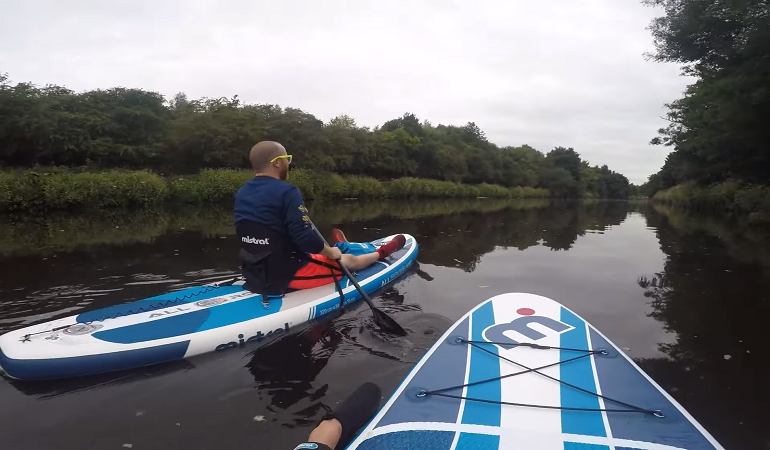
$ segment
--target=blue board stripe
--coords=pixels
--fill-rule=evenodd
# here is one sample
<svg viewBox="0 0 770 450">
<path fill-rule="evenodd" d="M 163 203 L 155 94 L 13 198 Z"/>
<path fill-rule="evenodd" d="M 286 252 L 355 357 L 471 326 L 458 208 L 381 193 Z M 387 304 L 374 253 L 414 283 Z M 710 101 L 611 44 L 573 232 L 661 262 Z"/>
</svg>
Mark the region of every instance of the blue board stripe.
<svg viewBox="0 0 770 450">
<path fill-rule="evenodd" d="M 448 431 L 414 430 L 409 430 L 378 435 L 368 439 L 356 447 L 357 450 L 382 450 L 386 449 L 391 450 L 403 449 L 426 450 L 449 450 L 453 441 L 455 433 Z"/>
<path fill-rule="evenodd" d="M 224 286 L 212 288 L 211 286 L 198 286 L 174 292 L 171 292 L 148 298 L 128 303 L 111 306 L 91 311 L 85 312 L 77 316 L 76 321 L 79 323 L 88 323 L 94 321 L 98 321 L 116 317 L 135 314 L 139 312 L 171 307 L 178 305 L 182 306 L 189 303 L 230 294 L 243 291 L 243 286 Z"/>
<path fill-rule="evenodd" d="M 455 450 L 495 450 L 499 448 L 499 436 L 493 435 L 470 433 L 461 432 L 459 436 Z"/>
<path fill-rule="evenodd" d="M 474 347 L 470 347 L 470 367 L 468 379 L 469 383 L 500 376 L 500 359 L 495 356 L 498 352 L 496 346 L 485 346 L 492 354 Z M 500 426 L 501 405 L 471 401 L 465 401 L 462 423 L 495 426 Z M 482 334 L 484 329 L 495 324 L 492 302 L 486 302 L 471 315 L 471 340 L 484 341 Z M 501 400 L 501 380 L 496 380 L 468 387 L 466 397 L 497 401 Z"/>
<path fill-rule="evenodd" d="M 223 304 L 213 308 L 209 308 L 209 317 L 194 331 L 202 331 L 213 329 L 270 315 L 279 312 L 281 309 L 283 301 L 281 298 L 270 298 L 267 307 L 264 306 L 261 297 L 250 297 L 245 299 Z"/>
<path fill-rule="evenodd" d="M 630 404 L 653 410 L 661 410 L 666 418 L 657 418 L 649 415 L 621 413 L 608 413 L 608 419 L 613 437 L 651 443 L 670 444 L 674 439 L 677 446 L 689 449 L 713 449 L 714 447 L 694 425 L 653 385 L 632 365 L 621 354 L 608 357 L 596 356 L 595 361 L 599 380 L 603 395 L 621 400 Z M 615 353 L 615 348 L 595 331 L 591 329 L 591 337 L 593 348 L 605 348 Z"/>
<path fill-rule="evenodd" d="M 426 422 L 457 423 L 461 403 L 459 399 L 437 396 L 431 396 L 421 399 L 415 396 L 421 390 L 429 390 L 459 385 L 463 385 L 469 345 L 458 345 L 455 341 L 456 337 L 468 338 L 469 321 L 467 317 L 455 327 L 455 332 L 442 342 L 434 343 L 435 349 L 422 365 L 414 374 L 406 389 L 401 392 L 382 418 L 377 424 L 377 428 L 392 424 L 411 422 Z M 459 395 L 460 390 L 451 392 Z"/>
<path fill-rule="evenodd" d="M 108 342 L 126 344 L 149 341 L 190 334 L 250 320 L 272 314 L 281 310 L 282 299 L 270 299 L 268 308 L 264 308 L 261 297 L 255 296 L 234 301 L 210 308 L 193 310 L 193 306 L 188 305 L 178 307 L 175 315 L 160 319 L 93 333 L 92 337 Z M 261 332 L 265 335 L 269 330 L 254 329 L 254 333 Z M 153 314 L 161 313 L 146 313 L 149 317 Z"/>
<path fill-rule="evenodd" d="M 64 358 L 44 359 L 15 359 L 7 357 L 0 348 L 0 365 L 11 377 L 27 380 L 44 380 L 87 375 L 110 371 L 122 370 L 180 359 L 184 358 L 189 345 L 189 341 L 175 343 L 141 349 L 121 351 L 103 354 Z"/>
<path fill-rule="evenodd" d="M 609 447 L 605 445 L 592 444 L 582 443 L 568 442 L 564 442 L 564 450 L 609 450 Z"/>
<path fill-rule="evenodd" d="M 605 437 L 606 433 L 601 412 L 573 411 L 561 410 L 562 433 L 578 434 Z M 560 380 L 578 386 L 596 394 L 595 380 L 590 358 L 585 358 L 560 365 Z M 561 307 L 561 321 L 575 328 L 561 335 L 561 347 L 588 349 L 588 345 L 585 322 L 566 309 Z M 564 385 L 560 386 L 561 406 L 599 409 L 599 398 Z M 559 357 L 562 361 L 575 357 L 578 353 L 562 350 Z"/>
</svg>

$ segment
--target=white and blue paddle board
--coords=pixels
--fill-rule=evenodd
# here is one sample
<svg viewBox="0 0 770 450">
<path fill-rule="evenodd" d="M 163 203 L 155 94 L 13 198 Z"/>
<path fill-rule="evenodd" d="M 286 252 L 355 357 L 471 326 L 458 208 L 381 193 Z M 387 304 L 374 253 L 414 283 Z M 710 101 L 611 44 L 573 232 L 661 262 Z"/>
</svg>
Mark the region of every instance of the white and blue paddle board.
<svg viewBox="0 0 770 450">
<path fill-rule="evenodd" d="M 533 294 L 510 293 L 494 297 L 480 304 L 454 324 L 430 349 L 416 365 L 382 408 L 347 448 L 351 450 L 472 450 L 522 449 L 573 450 L 693 450 L 722 448 L 710 434 L 680 405 L 600 332 L 572 311 L 553 300 Z"/>
<path fill-rule="evenodd" d="M 200 354 L 254 345 L 268 337 L 287 332 L 291 328 L 339 310 L 341 302 L 345 305 L 363 298 L 344 275 L 341 284 L 344 302 L 333 283 L 311 289 L 293 291 L 279 298 L 271 298 L 266 306 L 260 295 L 243 289 L 241 281 L 226 285 L 222 283 L 195 287 L 133 302 L 82 313 L 12 331 L 0 336 L 0 367 L 9 377 L 25 380 L 39 380 L 72 377 L 128 369 L 192 357 Z M 370 293 L 382 288 L 404 273 L 415 259 L 418 251 L 416 239 L 406 234 L 406 245 L 387 258 L 353 274 L 364 291 Z M 377 247 L 389 242 L 394 235 L 371 242 Z"/>
</svg>

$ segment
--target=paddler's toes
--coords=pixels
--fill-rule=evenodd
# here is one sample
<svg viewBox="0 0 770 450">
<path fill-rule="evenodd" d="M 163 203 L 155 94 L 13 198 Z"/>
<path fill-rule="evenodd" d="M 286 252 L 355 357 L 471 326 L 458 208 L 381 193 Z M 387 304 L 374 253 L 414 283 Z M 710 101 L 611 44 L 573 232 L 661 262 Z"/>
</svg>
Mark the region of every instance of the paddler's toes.
<svg viewBox="0 0 770 450">
<path fill-rule="evenodd" d="M 377 411 L 380 405 L 381 397 L 381 389 L 376 385 L 372 383 L 365 383 L 359 387 L 350 395 L 344 400 L 340 404 L 330 416 L 337 419 L 342 425 L 342 434 L 339 442 L 336 448 L 344 448 L 352 439 L 361 427 L 365 425 L 374 415 Z"/>
</svg>

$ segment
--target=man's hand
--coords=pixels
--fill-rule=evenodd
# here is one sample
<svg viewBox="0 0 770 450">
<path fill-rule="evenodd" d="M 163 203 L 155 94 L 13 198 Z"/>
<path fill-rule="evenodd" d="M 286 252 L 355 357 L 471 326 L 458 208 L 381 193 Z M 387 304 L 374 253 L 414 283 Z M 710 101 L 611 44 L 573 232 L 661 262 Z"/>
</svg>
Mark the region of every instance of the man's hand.
<svg viewBox="0 0 770 450">
<path fill-rule="evenodd" d="M 340 250 L 336 247 L 331 247 L 327 245 L 325 245 L 323 250 L 320 254 L 332 260 L 340 260 L 342 256 L 342 254 Z"/>
</svg>

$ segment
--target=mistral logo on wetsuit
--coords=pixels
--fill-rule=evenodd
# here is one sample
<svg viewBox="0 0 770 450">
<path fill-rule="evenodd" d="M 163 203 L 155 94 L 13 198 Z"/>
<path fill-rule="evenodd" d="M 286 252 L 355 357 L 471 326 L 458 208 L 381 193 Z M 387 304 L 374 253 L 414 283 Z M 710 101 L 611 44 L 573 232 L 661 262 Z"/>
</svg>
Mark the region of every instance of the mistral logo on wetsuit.
<svg viewBox="0 0 770 450">
<path fill-rule="evenodd" d="M 269 245 L 269 238 L 259 239 L 247 236 L 243 237 L 242 238 L 242 242 L 250 244 L 252 244 Z"/>
</svg>

